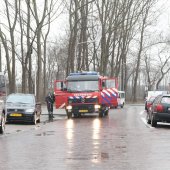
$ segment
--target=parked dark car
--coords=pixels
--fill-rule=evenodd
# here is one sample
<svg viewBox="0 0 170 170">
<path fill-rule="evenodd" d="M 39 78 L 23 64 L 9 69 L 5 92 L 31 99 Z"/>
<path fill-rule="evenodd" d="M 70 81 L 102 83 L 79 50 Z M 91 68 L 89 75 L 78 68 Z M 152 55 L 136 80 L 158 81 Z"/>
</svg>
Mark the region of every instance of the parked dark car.
<svg viewBox="0 0 170 170">
<path fill-rule="evenodd" d="M 168 94 L 164 95 L 160 95 L 156 97 L 152 105 L 148 111 L 147 116 L 147 123 L 151 124 L 152 127 L 156 127 L 157 126 L 157 122 L 165 122 L 170 123 L 170 95 Z"/>
<path fill-rule="evenodd" d="M 149 108 L 151 107 L 153 103 L 155 98 L 156 98 L 156 96 L 152 96 L 147 100 L 145 102 L 145 109 L 148 113 Z"/>
<path fill-rule="evenodd" d="M 9 122 L 31 122 L 34 124 L 41 122 L 40 121 L 41 109 L 41 105 L 40 103 L 36 103 L 35 96 L 32 94 L 14 93 L 12 94 L 10 94 L 7 98 L 6 103 L 7 117 L 6 121 Z"/>
</svg>

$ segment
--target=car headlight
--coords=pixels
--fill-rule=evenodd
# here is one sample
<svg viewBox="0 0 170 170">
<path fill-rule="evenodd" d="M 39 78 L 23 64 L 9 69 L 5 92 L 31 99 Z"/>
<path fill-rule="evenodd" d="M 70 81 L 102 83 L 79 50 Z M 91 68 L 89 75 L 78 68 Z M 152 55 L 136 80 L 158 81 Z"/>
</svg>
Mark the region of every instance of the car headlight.
<svg viewBox="0 0 170 170">
<path fill-rule="evenodd" d="M 68 110 L 71 110 L 72 108 L 73 107 L 69 105 L 65 108 Z"/>
<path fill-rule="evenodd" d="M 26 109 L 25 112 L 29 113 L 33 113 L 34 111 L 34 109 Z"/>
<path fill-rule="evenodd" d="M 101 107 L 101 106 L 97 104 L 95 105 L 94 106 L 95 109 L 100 109 Z"/>
</svg>

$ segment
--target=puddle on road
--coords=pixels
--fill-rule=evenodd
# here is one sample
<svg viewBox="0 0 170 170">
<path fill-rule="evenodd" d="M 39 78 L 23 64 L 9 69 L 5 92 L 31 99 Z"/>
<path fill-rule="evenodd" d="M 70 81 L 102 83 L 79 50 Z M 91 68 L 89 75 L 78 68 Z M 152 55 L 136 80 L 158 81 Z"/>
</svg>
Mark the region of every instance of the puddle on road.
<svg viewBox="0 0 170 170">
<path fill-rule="evenodd" d="M 34 136 L 49 136 L 54 135 L 55 131 L 47 131 L 45 132 L 39 133 Z"/>
<path fill-rule="evenodd" d="M 90 158 L 76 157 L 78 158 L 67 158 L 67 160 L 89 160 Z"/>
<path fill-rule="evenodd" d="M 23 130 L 18 130 L 20 129 L 16 130 L 17 133 L 22 131 Z"/>
<path fill-rule="evenodd" d="M 125 149 L 127 147 L 125 146 L 115 146 L 115 148 L 121 149 Z"/>
<path fill-rule="evenodd" d="M 92 160 L 94 162 L 99 162 L 100 161 L 109 159 L 109 154 L 105 152 L 100 152 L 102 153 L 98 153 L 86 156 L 87 157 L 68 157 L 67 160 Z"/>
<path fill-rule="evenodd" d="M 101 155 L 101 159 L 109 159 L 109 154 L 107 153 L 102 152 Z"/>
</svg>

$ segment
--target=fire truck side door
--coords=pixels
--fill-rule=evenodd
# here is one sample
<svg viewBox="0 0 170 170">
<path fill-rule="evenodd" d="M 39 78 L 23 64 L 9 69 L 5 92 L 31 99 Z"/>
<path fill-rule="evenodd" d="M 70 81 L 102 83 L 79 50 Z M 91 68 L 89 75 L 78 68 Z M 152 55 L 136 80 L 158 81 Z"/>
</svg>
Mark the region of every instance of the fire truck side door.
<svg viewBox="0 0 170 170">
<path fill-rule="evenodd" d="M 64 108 L 67 100 L 67 94 L 66 96 L 67 91 L 66 86 L 66 82 L 62 80 L 57 80 L 54 82 L 54 86 L 55 100 L 55 104 L 56 108 Z"/>
<path fill-rule="evenodd" d="M 116 79 L 112 78 L 107 78 L 103 80 L 102 81 L 102 103 L 108 105 L 112 107 L 117 107 L 118 104 L 117 101 L 118 94 L 117 85 Z"/>
</svg>

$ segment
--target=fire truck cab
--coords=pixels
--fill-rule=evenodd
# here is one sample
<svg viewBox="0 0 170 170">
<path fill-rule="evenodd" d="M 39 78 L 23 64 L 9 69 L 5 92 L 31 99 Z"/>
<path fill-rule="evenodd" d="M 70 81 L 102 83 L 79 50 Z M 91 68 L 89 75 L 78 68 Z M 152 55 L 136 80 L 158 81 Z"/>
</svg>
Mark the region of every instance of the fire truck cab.
<svg viewBox="0 0 170 170">
<path fill-rule="evenodd" d="M 98 72 L 79 72 L 77 73 L 70 73 L 70 75 L 64 81 L 62 80 L 55 80 L 54 84 L 55 104 L 56 108 L 64 108 L 66 109 L 67 117 L 71 119 L 72 116 L 77 117 L 81 116 L 82 114 L 91 113 L 98 113 L 100 118 L 101 117 L 108 115 L 108 112 L 110 107 L 115 107 L 115 109 L 118 105 L 117 99 L 118 95 L 117 85 L 118 86 L 116 78 L 109 78 L 104 76 L 100 76 Z"/>
</svg>

